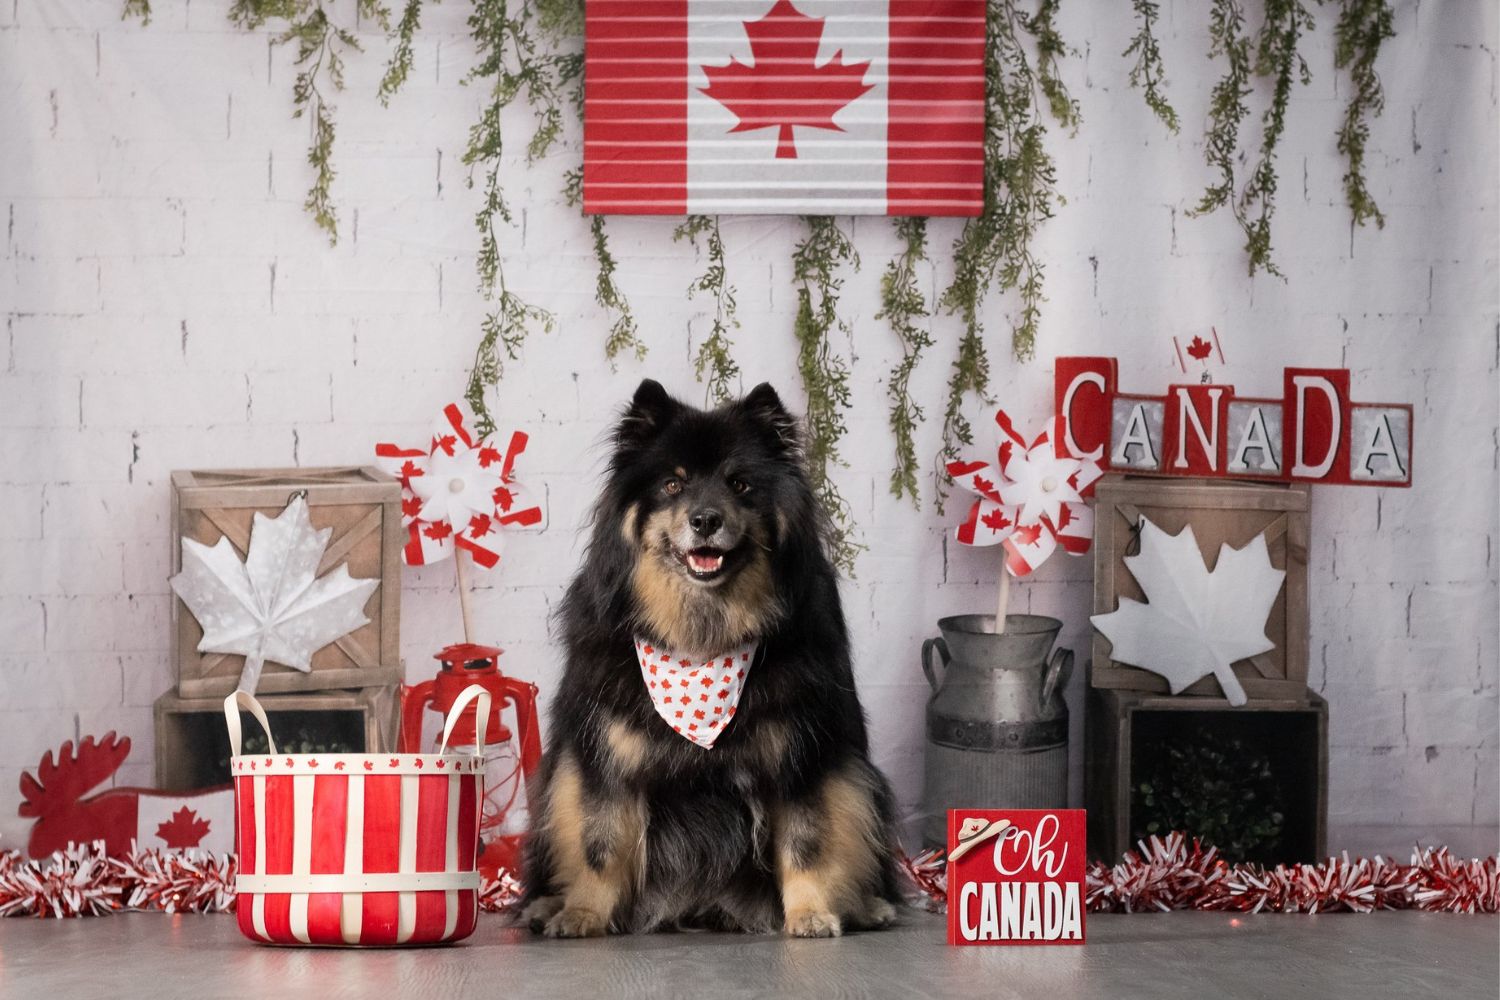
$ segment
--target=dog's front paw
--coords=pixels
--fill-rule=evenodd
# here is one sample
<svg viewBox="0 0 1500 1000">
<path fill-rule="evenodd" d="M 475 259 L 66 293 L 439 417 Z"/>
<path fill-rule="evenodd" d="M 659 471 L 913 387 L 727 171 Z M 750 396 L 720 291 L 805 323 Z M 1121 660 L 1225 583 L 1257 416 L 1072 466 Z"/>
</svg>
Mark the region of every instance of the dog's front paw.
<svg viewBox="0 0 1500 1000">
<path fill-rule="evenodd" d="M 861 928 L 875 930 L 887 928 L 896 921 L 897 913 L 895 908 L 889 901 L 876 897 L 871 897 L 866 900 L 858 922 Z"/>
<path fill-rule="evenodd" d="M 520 923 L 530 928 L 533 933 L 542 933 L 545 929 L 547 924 L 563 907 L 563 898 L 559 895 L 539 897 L 529 904 L 522 912 L 519 919 Z"/>
<path fill-rule="evenodd" d="M 544 931 L 546 936 L 556 938 L 579 938 L 604 936 L 608 928 L 607 918 L 591 910 L 575 906 L 565 907 L 547 921 Z"/>
<path fill-rule="evenodd" d="M 788 913 L 785 922 L 786 933 L 791 936 L 809 938 L 824 938 L 839 937 L 842 933 L 842 927 L 839 917 L 832 913 L 813 910 L 806 910 Z"/>
</svg>

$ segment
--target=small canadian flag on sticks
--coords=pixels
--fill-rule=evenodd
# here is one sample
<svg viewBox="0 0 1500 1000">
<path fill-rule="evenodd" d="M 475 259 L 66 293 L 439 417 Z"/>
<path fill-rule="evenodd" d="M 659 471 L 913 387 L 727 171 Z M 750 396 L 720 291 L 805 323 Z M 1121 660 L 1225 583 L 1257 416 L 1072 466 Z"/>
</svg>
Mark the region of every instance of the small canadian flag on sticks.
<svg viewBox="0 0 1500 1000">
<path fill-rule="evenodd" d="M 586 7 L 584 208 L 593 213 L 977 215 L 982 207 L 985 0 L 590 0 Z"/>
</svg>

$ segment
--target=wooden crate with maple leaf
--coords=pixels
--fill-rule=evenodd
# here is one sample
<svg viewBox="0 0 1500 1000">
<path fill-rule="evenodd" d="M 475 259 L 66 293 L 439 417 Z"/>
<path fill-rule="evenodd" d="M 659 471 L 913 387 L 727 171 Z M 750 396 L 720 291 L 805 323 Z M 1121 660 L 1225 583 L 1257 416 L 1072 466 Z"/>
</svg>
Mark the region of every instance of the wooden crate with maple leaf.
<svg viewBox="0 0 1500 1000">
<path fill-rule="evenodd" d="M 307 672 L 267 659 L 257 685 L 258 693 L 305 692 L 398 684 L 403 678 L 399 642 L 401 556 L 403 541 L 400 485 L 394 478 L 373 467 L 177 471 L 172 474 L 172 574 L 182 571 L 184 538 L 211 546 L 226 538 L 241 562 L 249 555 L 255 514 L 274 519 L 284 512 L 293 494 L 304 492 L 312 530 L 332 529 L 314 575 L 318 578 L 344 564 L 352 578 L 380 581 L 362 607 L 367 622 L 312 653 Z M 177 694 L 184 698 L 222 697 L 234 690 L 245 664 L 245 655 L 198 651 L 205 631 L 180 597 L 172 601 L 172 657 L 177 673 Z"/>
<path fill-rule="evenodd" d="M 1257 540 L 1263 532 L 1269 565 L 1262 574 L 1285 573 L 1284 583 L 1275 590 L 1274 600 L 1263 590 L 1270 609 L 1264 621 L 1264 651 L 1233 660 L 1229 688 L 1237 681 L 1248 701 L 1307 702 L 1308 648 L 1307 562 L 1309 543 L 1310 489 L 1307 484 L 1272 484 L 1193 479 L 1176 480 L 1110 475 L 1097 484 L 1095 518 L 1095 620 L 1124 608 L 1144 619 L 1154 614 L 1150 582 L 1144 585 L 1125 560 L 1141 552 L 1142 534 L 1164 536 L 1141 529 L 1142 517 L 1171 537 L 1190 527 L 1203 563 L 1199 583 L 1212 580 L 1216 570 L 1239 571 L 1248 560 L 1237 553 L 1234 565 L 1220 567 L 1221 545 L 1248 553 L 1259 548 Z M 1091 687 L 1167 694 L 1170 682 L 1161 674 L 1117 661 L 1110 639 L 1096 628 L 1089 673 Z M 1228 708 L 1225 688 L 1206 664 L 1198 678 L 1177 693 L 1216 701 Z M 1163 618 L 1159 638 L 1145 637 L 1160 648 L 1180 642 L 1183 625 Z M 1189 593 L 1155 597 L 1160 606 L 1175 596 L 1181 605 L 1210 599 L 1210 595 Z M 1237 622 L 1256 639 L 1261 622 Z M 1133 602 L 1144 602 L 1144 607 L 1127 607 Z"/>
</svg>

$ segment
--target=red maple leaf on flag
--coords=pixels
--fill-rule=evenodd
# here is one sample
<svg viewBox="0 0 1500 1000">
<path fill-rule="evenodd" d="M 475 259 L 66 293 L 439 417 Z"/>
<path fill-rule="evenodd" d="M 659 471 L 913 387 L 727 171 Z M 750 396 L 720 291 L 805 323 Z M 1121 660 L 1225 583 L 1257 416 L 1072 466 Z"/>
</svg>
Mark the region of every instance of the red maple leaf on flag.
<svg viewBox="0 0 1500 1000">
<path fill-rule="evenodd" d="M 1058 513 L 1057 522 L 1054 527 L 1056 531 L 1061 532 L 1074 520 L 1074 517 L 1071 506 L 1067 504 L 1061 504 Z"/>
<path fill-rule="evenodd" d="M 1201 361 L 1207 359 L 1212 350 L 1212 345 L 1199 336 L 1195 335 L 1186 348 L 1187 353 L 1195 359 Z"/>
<path fill-rule="evenodd" d="M 170 821 L 159 824 L 155 834 L 170 848 L 188 848 L 198 846 L 209 831 L 210 823 L 198 817 L 195 811 L 187 806 L 183 806 L 172 814 Z"/>
<path fill-rule="evenodd" d="M 1017 526 L 1016 530 L 1012 537 L 1017 545 L 1033 545 L 1038 541 L 1043 527 L 1039 522 L 1034 524 Z"/>
<path fill-rule="evenodd" d="M 797 158 L 793 130 L 794 125 L 842 131 L 832 118 L 838 111 L 874 87 L 863 82 L 870 61 L 844 64 L 842 49 L 820 66 L 816 61 L 826 19 L 805 16 L 787 0 L 779 0 L 761 20 L 744 22 L 753 62 L 748 65 L 733 57 L 726 66 L 703 66 L 710 85 L 700 91 L 721 103 L 739 118 L 731 133 L 771 127 L 779 128 L 776 158 Z"/>
<path fill-rule="evenodd" d="M 998 532 L 1010 526 L 1011 522 L 1007 519 L 999 508 L 995 508 L 980 518 L 981 522 L 995 532 Z"/>
<path fill-rule="evenodd" d="M 976 489 L 985 493 L 993 493 L 996 485 L 990 480 L 976 474 L 973 480 L 973 484 Z"/>
</svg>

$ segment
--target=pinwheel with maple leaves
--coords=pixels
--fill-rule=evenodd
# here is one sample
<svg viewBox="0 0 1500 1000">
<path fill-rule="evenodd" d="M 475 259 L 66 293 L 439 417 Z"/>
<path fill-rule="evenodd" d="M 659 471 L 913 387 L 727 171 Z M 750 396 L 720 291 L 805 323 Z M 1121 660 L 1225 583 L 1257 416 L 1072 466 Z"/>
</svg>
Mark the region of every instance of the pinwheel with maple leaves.
<svg viewBox="0 0 1500 1000">
<path fill-rule="evenodd" d="M 409 534 L 402 555 L 407 565 L 425 565 L 447 559 L 460 550 L 467 551 L 478 565 L 492 569 L 500 560 L 501 528 L 533 526 L 542 520 L 541 508 L 527 502 L 514 480 L 514 463 L 526 447 L 528 436 L 520 431 L 480 436 L 473 412 L 463 403 L 452 403 L 443 408 L 427 447 L 405 448 L 392 444 L 376 445 L 377 465 L 400 479 L 402 487 L 402 524 Z"/>
<path fill-rule="evenodd" d="M 974 546 L 1004 545 L 1007 571 L 1015 577 L 1027 576 L 1060 548 L 1074 555 L 1086 554 L 1092 543 L 1093 515 L 1082 496 L 1103 473 L 1097 463 L 1058 455 L 1052 441 L 1057 439 L 1056 417 L 1028 445 L 1003 409 L 994 417 L 1001 436 L 995 460 L 961 459 L 948 463 L 947 470 L 957 484 L 979 496 L 955 532 L 959 543 Z"/>
</svg>

